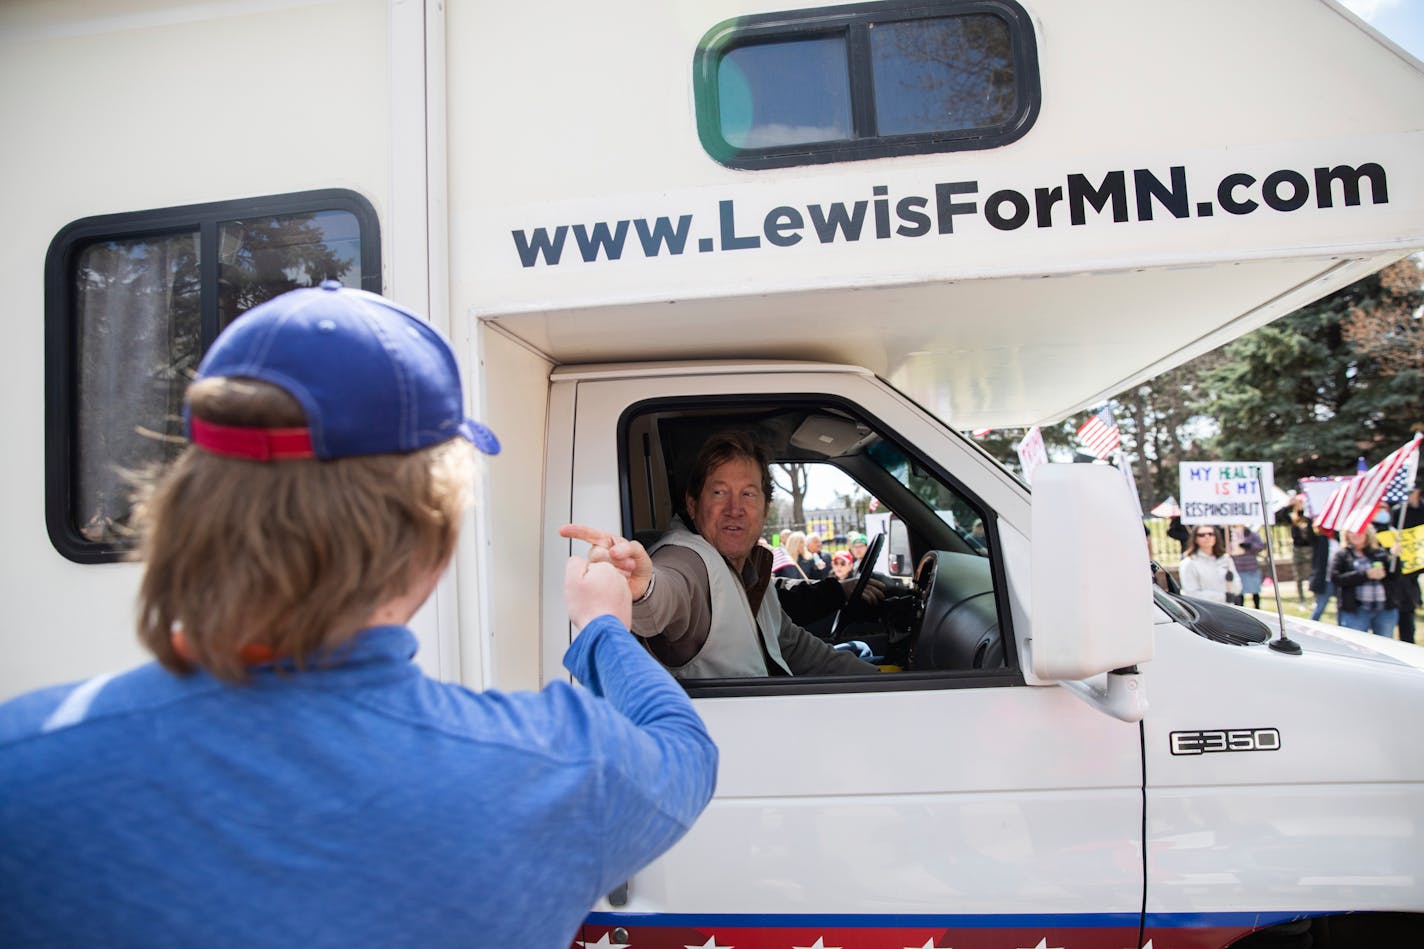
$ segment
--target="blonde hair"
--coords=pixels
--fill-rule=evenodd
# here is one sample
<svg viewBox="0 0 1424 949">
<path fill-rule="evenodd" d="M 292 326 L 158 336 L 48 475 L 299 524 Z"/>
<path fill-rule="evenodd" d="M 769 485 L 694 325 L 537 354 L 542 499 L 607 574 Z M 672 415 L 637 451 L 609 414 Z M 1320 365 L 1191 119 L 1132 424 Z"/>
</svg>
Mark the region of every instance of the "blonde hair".
<svg viewBox="0 0 1424 949">
<path fill-rule="evenodd" d="M 1372 524 L 1367 524 L 1362 531 L 1341 530 L 1341 543 L 1347 546 L 1351 546 L 1351 542 L 1350 538 L 1353 536 L 1362 536 L 1365 541 L 1364 546 L 1368 549 L 1379 548 L 1379 542 L 1377 532 Z"/>
<path fill-rule="evenodd" d="M 256 645 L 303 666 L 312 653 L 338 644 L 356 632 L 379 604 L 410 590 L 422 573 L 443 566 L 451 556 L 471 494 L 474 469 L 474 446 L 460 437 L 416 452 L 335 459 L 263 462 L 221 457 L 189 445 L 167 471 L 138 484 L 134 522 L 141 540 L 135 557 L 145 564 L 138 605 L 138 637 L 168 670 L 191 673 L 194 663 L 220 679 L 240 682 L 245 676 L 244 649 Z M 236 426 L 289 427 L 307 424 L 300 406 L 284 390 L 256 380 L 216 378 L 194 382 L 184 398 L 192 414 L 207 421 Z M 174 631 L 181 631 L 186 648 L 174 646 Z"/>
<path fill-rule="evenodd" d="M 785 549 L 787 554 L 794 559 L 802 558 L 805 552 L 807 537 L 803 532 L 795 531 L 790 534 L 787 539 L 785 545 Z"/>
</svg>

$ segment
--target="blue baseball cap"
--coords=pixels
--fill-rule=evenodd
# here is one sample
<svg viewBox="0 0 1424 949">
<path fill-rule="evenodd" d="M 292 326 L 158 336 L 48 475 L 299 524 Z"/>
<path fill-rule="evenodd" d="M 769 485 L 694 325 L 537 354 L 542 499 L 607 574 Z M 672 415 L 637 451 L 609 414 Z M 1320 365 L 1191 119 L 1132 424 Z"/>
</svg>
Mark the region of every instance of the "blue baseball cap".
<svg viewBox="0 0 1424 949">
<path fill-rule="evenodd" d="M 448 342 L 420 317 L 376 294 L 344 287 L 338 280 L 327 280 L 318 287 L 294 290 L 252 308 L 223 329 L 201 362 L 197 378 L 252 378 L 275 385 L 294 397 L 306 414 L 306 429 L 257 429 L 218 425 L 195 418 L 185 409 L 185 428 L 192 443 L 220 455 L 261 460 L 292 458 L 328 459 L 416 451 L 460 436 L 486 454 L 496 454 L 501 446 L 489 428 L 466 416 L 457 364 Z"/>
</svg>

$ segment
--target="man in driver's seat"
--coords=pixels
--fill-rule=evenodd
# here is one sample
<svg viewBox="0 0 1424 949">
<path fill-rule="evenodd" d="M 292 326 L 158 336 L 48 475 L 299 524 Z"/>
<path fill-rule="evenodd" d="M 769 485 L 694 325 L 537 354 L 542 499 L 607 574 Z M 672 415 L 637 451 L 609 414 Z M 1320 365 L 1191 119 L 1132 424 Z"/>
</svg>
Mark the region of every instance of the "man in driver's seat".
<svg viewBox="0 0 1424 949">
<path fill-rule="evenodd" d="M 878 668 L 816 638 L 786 617 L 771 584 L 771 552 L 757 545 L 764 526 L 772 483 L 766 454 L 754 440 L 741 432 L 716 434 L 703 445 L 689 479 L 684 503 L 691 524 L 675 517 L 672 527 L 648 551 L 639 543 L 581 525 L 565 525 L 560 535 L 590 542 L 590 561 L 608 560 L 625 574 L 634 600 L 632 631 L 645 639 L 651 652 L 679 678 L 745 677 L 871 673 Z"/>
</svg>

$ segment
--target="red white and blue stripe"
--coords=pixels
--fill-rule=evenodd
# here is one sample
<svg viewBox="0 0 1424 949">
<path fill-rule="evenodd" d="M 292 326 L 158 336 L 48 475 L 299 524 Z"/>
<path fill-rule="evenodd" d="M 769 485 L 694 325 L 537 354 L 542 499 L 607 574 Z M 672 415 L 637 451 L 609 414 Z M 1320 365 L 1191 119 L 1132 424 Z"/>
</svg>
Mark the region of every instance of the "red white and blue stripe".
<svg viewBox="0 0 1424 949">
<path fill-rule="evenodd" d="M 587 919 L 572 949 L 952 949 L 1156 949 L 1218 949 L 1257 929 L 1329 913 L 1309 912 L 1150 913 L 878 915 L 687 914 L 594 912 Z"/>
<path fill-rule="evenodd" d="M 1376 510 L 1385 500 L 1386 492 L 1402 469 L 1406 472 L 1404 485 L 1411 483 L 1413 478 L 1408 472 L 1416 471 L 1420 441 L 1424 436 L 1416 434 L 1414 438 L 1370 469 L 1365 470 L 1363 457 L 1358 460 L 1359 469 L 1356 478 L 1337 489 L 1327 502 L 1317 522 L 1319 528 L 1324 530 L 1361 532 L 1368 526 Z"/>
</svg>

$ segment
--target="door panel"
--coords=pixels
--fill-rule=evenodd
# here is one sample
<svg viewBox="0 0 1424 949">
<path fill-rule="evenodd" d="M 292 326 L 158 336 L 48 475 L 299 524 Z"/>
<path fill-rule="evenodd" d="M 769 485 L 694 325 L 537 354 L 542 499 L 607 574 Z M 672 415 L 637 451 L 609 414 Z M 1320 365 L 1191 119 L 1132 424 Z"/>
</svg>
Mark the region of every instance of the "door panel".
<svg viewBox="0 0 1424 949">
<path fill-rule="evenodd" d="M 1126 947 L 1137 941 L 1142 895 L 1140 730 L 1101 714 L 1062 690 L 946 672 L 945 688 L 894 691 L 760 694 L 695 699 L 722 753 L 717 796 L 687 838 L 632 880 L 626 906 L 600 905 L 585 931 L 591 945 L 673 946 L 851 945 L 975 945 L 980 938 L 1020 940 L 1028 947 L 1058 931 Z M 875 381 L 858 373 L 630 378 L 577 383 L 572 509 L 575 521 L 617 529 L 621 522 L 617 423 L 627 405 L 663 396 L 826 391 L 860 404 L 989 503 L 998 497 L 1019 521 L 1028 508 L 981 468 L 983 461 Z"/>
</svg>

